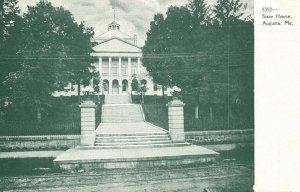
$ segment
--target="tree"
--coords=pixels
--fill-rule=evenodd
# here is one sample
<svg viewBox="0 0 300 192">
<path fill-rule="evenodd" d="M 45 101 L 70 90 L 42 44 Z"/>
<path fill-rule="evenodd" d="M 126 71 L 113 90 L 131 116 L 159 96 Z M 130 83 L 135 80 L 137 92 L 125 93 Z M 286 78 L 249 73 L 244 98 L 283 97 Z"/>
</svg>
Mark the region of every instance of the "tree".
<svg viewBox="0 0 300 192">
<path fill-rule="evenodd" d="M 244 12 L 247 7 L 247 4 L 245 3 L 241 3 L 240 0 L 217 0 L 217 2 L 214 7 L 213 11 L 215 15 L 215 21 L 217 21 L 219 25 L 224 26 L 228 26 L 229 23 L 241 18 L 244 14 L 246 12 Z"/>
<path fill-rule="evenodd" d="M 190 37 L 189 34 L 191 30 L 191 15 L 189 11 L 186 7 L 170 7 L 167 12 L 167 16 L 165 20 L 162 14 L 158 14 L 154 16 L 154 21 L 150 25 L 150 29 L 147 33 L 147 39 L 144 47 L 143 48 L 143 63 L 146 67 L 152 77 L 154 82 L 161 85 L 165 87 L 167 86 L 169 87 L 181 82 L 177 82 L 181 78 L 177 78 L 179 73 L 173 69 L 180 70 L 183 62 L 177 59 L 177 54 L 183 52 L 189 51 L 193 51 L 193 44 L 186 44 L 186 43 Z"/>
<path fill-rule="evenodd" d="M 3 114 L 4 105 L 11 91 L 5 87 L 3 83 L 6 77 L 9 73 L 17 70 L 20 66 L 20 61 L 17 55 L 20 45 L 22 41 L 22 35 L 23 20 L 20 14 L 20 10 L 17 4 L 17 0 L 0 0 L 0 91 L 0 113 Z M 1 114 L 0 117 L 1 120 Z"/>
<path fill-rule="evenodd" d="M 61 7 L 53 7 L 52 4 L 46 1 L 41 1 L 32 7 L 28 7 L 28 12 L 24 16 L 25 26 L 22 33 L 24 38 L 22 46 L 18 51 L 22 61 L 21 67 L 18 71 L 10 73 L 5 82 L 8 87 L 13 92 L 9 99 L 13 105 L 19 107 L 27 107 L 32 110 L 36 111 L 37 117 L 37 122 L 41 122 L 41 116 L 42 112 L 46 112 L 51 104 L 50 100 L 53 92 L 61 89 L 72 79 L 81 79 L 80 72 L 84 73 L 88 71 L 92 68 L 89 62 L 90 58 L 89 54 L 93 48 L 89 38 L 93 35 L 93 30 L 89 28 L 85 28 L 83 24 L 78 25 L 70 12 Z"/>
<path fill-rule="evenodd" d="M 249 101 L 253 95 L 253 34 L 253 21 L 249 21 L 241 18 L 244 12 L 245 4 L 241 4 L 238 0 L 226 0 L 220 0 L 213 6 L 213 10 L 214 15 L 210 15 L 210 9 L 203 0 L 191 0 L 187 7 L 169 7 L 166 18 L 156 16 L 151 23 L 147 38 L 146 43 L 143 49 L 144 64 L 154 80 L 170 86 L 175 85 L 179 86 L 182 90 L 183 98 L 186 103 L 192 103 L 195 107 L 195 117 L 198 117 L 198 109 L 200 104 L 209 106 L 209 115 L 212 122 L 213 119 L 213 106 L 217 104 L 229 107 L 228 103 L 236 103 L 236 101 Z M 157 78 L 159 73 L 161 78 Z"/>
<path fill-rule="evenodd" d="M 142 79 L 142 77 L 136 74 L 135 74 L 131 76 L 131 83 L 132 81 L 131 85 L 134 92 L 135 91 L 136 93 L 141 95 L 141 102 L 143 105 L 144 101 L 144 96 L 148 88 L 146 85 L 147 84 L 146 80 Z"/>
<path fill-rule="evenodd" d="M 192 17 L 192 19 L 193 27 L 196 29 L 201 26 L 206 25 L 208 25 L 211 21 L 211 15 L 212 15 L 210 7 L 208 6 L 204 0 L 189 0 L 189 2 L 187 6 L 191 13 Z"/>
<path fill-rule="evenodd" d="M 164 34 L 165 30 L 164 21 L 164 16 L 161 14 L 156 14 L 153 21 L 151 21 L 150 25 L 150 29 L 147 33 L 146 45 L 143 48 L 143 63 L 146 68 L 153 78 L 154 83 L 162 85 L 162 92 L 164 97 L 164 87 L 168 87 L 168 79 L 167 75 L 162 72 L 165 71 L 167 66 L 165 65 L 164 61 L 163 61 L 156 59 L 158 53 L 159 54 L 163 54 L 168 52 L 165 45 L 166 41 L 166 37 Z"/>
</svg>

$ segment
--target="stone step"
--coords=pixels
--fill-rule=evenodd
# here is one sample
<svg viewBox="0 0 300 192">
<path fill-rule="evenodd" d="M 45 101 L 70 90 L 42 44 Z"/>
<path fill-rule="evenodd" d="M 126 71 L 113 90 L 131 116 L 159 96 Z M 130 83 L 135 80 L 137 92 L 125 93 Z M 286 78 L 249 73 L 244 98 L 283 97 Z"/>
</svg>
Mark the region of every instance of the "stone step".
<svg viewBox="0 0 300 192">
<path fill-rule="evenodd" d="M 219 157 L 219 153 L 213 151 L 200 146 L 180 144 L 165 144 L 158 147 L 144 147 L 146 146 L 140 147 L 135 146 L 132 148 L 117 148 L 113 149 L 96 146 L 81 146 L 74 149 L 70 149 L 56 157 L 54 161 L 54 166 L 66 170 L 75 170 L 79 168 L 87 170 L 101 169 L 132 168 L 142 168 L 149 167 L 151 168 L 156 167 L 177 165 L 185 165 L 193 163 L 204 163 L 205 166 L 209 162 L 217 161 Z"/>
<path fill-rule="evenodd" d="M 104 111 L 104 115 L 114 115 L 112 116 L 121 115 L 126 115 L 135 116 L 139 116 L 142 114 L 138 113 L 135 113 L 135 110 L 132 114 L 131 112 L 133 111 L 128 110 L 120 112 L 113 111 L 109 112 L 104 110 L 103 113 Z"/>
<path fill-rule="evenodd" d="M 143 138 L 135 137 L 130 137 L 108 138 L 97 137 L 96 136 L 95 141 L 112 142 L 119 142 L 130 141 L 128 142 L 135 141 L 163 141 L 168 140 L 169 142 L 170 138 L 168 137 L 147 137 Z"/>
<path fill-rule="evenodd" d="M 121 122 L 128 123 L 142 122 L 144 121 L 140 119 L 136 120 L 137 119 L 129 120 L 125 120 L 119 119 L 121 120 L 102 120 L 103 123 L 123 123 Z"/>
<path fill-rule="evenodd" d="M 128 116 L 121 116 L 117 117 L 107 116 L 105 114 L 105 117 L 104 115 L 102 119 L 108 119 L 115 120 L 113 119 L 119 120 L 117 119 L 122 119 L 126 120 L 127 119 L 132 120 L 136 120 L 141 119 L 142 121 L 142 117 L 138 117 Z"/>
<path fill-rule="evenodd" d="M 140 118 L 144 117 L 142 115 L 132 114 L 123 114 L 125 113 L 121 114 L 108 114 L 104 112 L 103 115 L 103 117 L 114 118 L 123 118 L 127 117 L 132 118 Z"/>
<path fill-rule="evenodd" d="M 186 143 L 174 144 L 170 142 L 171 143 L 142 143 L 136 144 L 118 145 L 104 145 L 106 146 L 95 144 L 96 145 L 91 147 L 96 147 L 102 149 L 119 149 L 136 148 L 149 148 L 154 147 L 152 148 L 163 147 L 171 147 L 186 146 L 191 144 Z"/>
<path fill-rule="evenodd" d="M 129 96 L 128 95 L 126 96 L 106 96 L 105 99 L 105 104 L 129 104 L 130 102 Z"/>
<path fill-rule="evenodd" d="M 129 141 L 115 142 L 103 142 L 97 141 L 95 142 L 95 146 L 126 146 L 141 145 L 145 145 L 162 144 L 169 144 L 172 142 L 169 140 L 165 140 L 161 141 L 131 141 L 127 142 Z"/>
<path fill-rule="evenodd" d="M 96 134 L 96 137 L 105 137 L 109 138 L 116 137 L 142 137 L 140 138 L 145 137 L 149 137 L 164 136 L 168 136 L 167 132 L 142 132 L 138 133 L 138 132 L 133 134 L 131 133 L 101 133 Z"/>
<path fill-rule="evenodd" d="M 129 137 L 117 138 L 110 138 L 96 137 L 95 141 L 98 142 L 124 142 L 128 141 L 126 142 L 137 141 L 158 141 L 171 140 L 167 137 L 147 137 L 143 138 L 135 137 L 127 138 Z"/>
</svg>

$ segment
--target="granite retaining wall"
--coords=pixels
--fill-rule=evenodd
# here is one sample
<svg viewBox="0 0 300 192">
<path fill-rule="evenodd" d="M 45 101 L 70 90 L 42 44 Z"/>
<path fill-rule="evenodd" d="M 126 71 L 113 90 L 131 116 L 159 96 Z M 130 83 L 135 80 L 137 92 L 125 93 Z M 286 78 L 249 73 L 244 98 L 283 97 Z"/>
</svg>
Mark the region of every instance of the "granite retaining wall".
<svg viewBox="0 0 300 192">
<path fill-rule="evenodd" d="M 59 150 L 73 148 L 78 145 L 80 144 L 80 135 L 46 135 L 42 136 L 0 136 L 0 151 L 22 151 L 43 150 Z"/>
<path fill-rule="evenodd" d="M 45 135 L 43 136 L 0 136 L 0 151 L 21 151 L 44 150 L 59 150 L 73 148 L 80 144 L 80 135 Z M 215 150 L 229 150 L 239 145 L 253 145 L 254 141 L 254 132 L 253 128 L 248 130 L 231 130 L 209 131 L 205 131 L 185 132 L 185 141 L 194 144 L 203 146 Z"/>
<path fill-rule="evenodd" d="M 254 130 L 252 129 L 249 129 L 245 130 L 230 130 L 208 131 L 203 131 L 185 132 L 185 138 L 186 142 L 191 143 L 196 145 L 200 145 L 210 149 L 213 150 L 217 151 L 232 150 L 239 146 L 249 146 L 253 147 L 254 143 Z"/>
</svg>

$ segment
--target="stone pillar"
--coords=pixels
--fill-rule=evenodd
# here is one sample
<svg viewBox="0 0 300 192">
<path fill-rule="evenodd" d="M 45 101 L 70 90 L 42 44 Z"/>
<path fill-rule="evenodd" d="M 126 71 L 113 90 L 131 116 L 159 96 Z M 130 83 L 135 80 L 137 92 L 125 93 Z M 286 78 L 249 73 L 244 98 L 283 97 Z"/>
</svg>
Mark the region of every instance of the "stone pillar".
<svg viewBox="0 0 300 192">
<path fill-rule="evenodd" d="M 102 77 L 102 57 L 99 57 L 99 77 Z"/>
<path fill-rule="evenodd" d="M 112 81 L 109 81 L 109 85 L 108 90 L 109 88 L 109 94 L 112 95 Z"/>
<path fill-rule="evenodd" d="M 81 109 L 81 132 L 80 145 L 85 146 L 93 146 L 95 141 L 95 128 L 96 124 L 95 117 L 95 112 L 96 106 L 94 102 L 92 101 L 85 101 L 79 106 Z"/>
<path fill-rule="evenodd" d="M 121 79 L 117 81 L 120 83 L 118 83 L 119 87 L 118 86 L 119 92 L 118 94 L 122 94 L 122 80 Z"/>
<path fill-rule="evenodd" d="M 113 58 L 109 57 L 109 67 L 108 72 L 109 74 L 107 75 L 111 76 L 111 67 L 112 59 Z"/>
<path fill-rule="evenodd" d="M 168 120 L 169 130 L 169 134 L 171 138 L 172 142 L 177 143 L 181 142 L 185 142 L 184 127 L 184 112 L 183 108 L 185 105 L 183 102 L 177 99 L 174 99 L 167 104 L 168 110 Z"/>
<path fill-rule="evenodd" d="M 131 76 L 131 59 L 132 58 L 128 57 L 128 76 Z"/>
<path fill-rule="evenodd" d="M 121 64 L 122 60 L 121 62 L 121 57 L 119 57 L 119 62 L 118 67 L 119 65 L 118 69 L 118 73 L 120 77 L 122 75 L 121 72 L 122 74 L 121 69 Z"/>
<path fill-rule="evenodd" d="M 138 70 L 137 74 L 141 74 L 141 70 L 140 57 L 138 57 Z"/>
<path fill-rule="evenodd" d="M 131 93 L 131 88 L 132 90 L 131 86 L 131 82 L 132 84 L 131 80 L 128 80 L 128 90 L 127 90 L 130 95 Z"/>
</svg>

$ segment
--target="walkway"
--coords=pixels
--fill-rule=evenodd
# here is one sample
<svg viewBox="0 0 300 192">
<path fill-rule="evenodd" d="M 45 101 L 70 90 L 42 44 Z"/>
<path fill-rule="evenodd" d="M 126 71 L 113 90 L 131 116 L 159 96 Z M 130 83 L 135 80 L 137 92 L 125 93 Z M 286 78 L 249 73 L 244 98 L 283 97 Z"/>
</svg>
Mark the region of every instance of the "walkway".
<svg viewBox="0 0 300 192">
<path fill-rule="evenodd" d="M 126 123 L 101 123 L 98 129 L 97 130 L 97 134 L 123 134 L 142 133 L 164 133 L 168 131 L 164 130 L 163 129 L 149 123 L 145 122 L 138 122 L 134 123 L 132 122 L 128 122 Z"/>
<path fill-rule="evenodd" d="M 170 138 L 167 131 L 149 123 L 145 122 L 143 113 L 140 105 L 126 103 L 124 99 L 120 99 L 116 96 L 111 96 L 109 100 L 112 104 L 107 104 L 103 105 L 101 123 L 96 132 L 94 146 L 80 146 L 74 149 L 71 149 L 60 155 L 53 162 L 62 169 L 71 170 L 79 167 L 87 170 L 96 168 L 101 169 L 130 168 L 141 168 L 159 166 L 169 166 L 182 164 L 215 162 L 218 159 L 219 153 L 199 146 L 191 145 L 187 143 L 173 143 Z M 126 98 L 123 95 L 119 97 Z"/>
<path fill-rule="evenodd" d="M 64 152 L 65 151 L 22 151 L 20 152 L 0 152 L 0 159 L 6 159 L 23 158 L 41 158 L 56 157 Z"/>
</svg>

